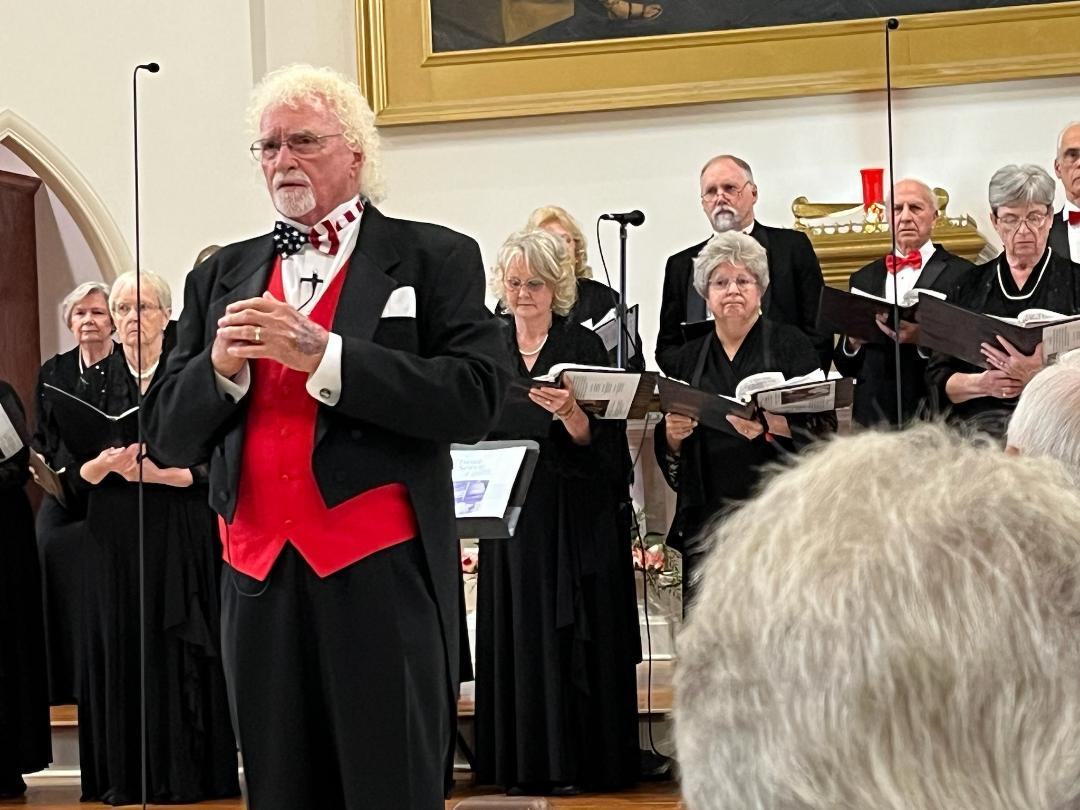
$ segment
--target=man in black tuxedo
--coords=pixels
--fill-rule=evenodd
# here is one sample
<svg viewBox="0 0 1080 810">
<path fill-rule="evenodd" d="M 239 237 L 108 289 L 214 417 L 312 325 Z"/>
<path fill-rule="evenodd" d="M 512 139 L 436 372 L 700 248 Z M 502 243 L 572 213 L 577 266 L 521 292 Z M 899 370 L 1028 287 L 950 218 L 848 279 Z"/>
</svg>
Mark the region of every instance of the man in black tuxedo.
<svg viewBox="0 0 1080 810">
<path fill-rule="evenodd" d="M 1069 125 L 1060 133 L 1054 166 L 1056 175 L 1061 181 L 1065 191 L 1066 199 L 1064 206 L 1053 218 L 1048 240 L 1049 245 L 1054 252 L 1065 256 L 1075 263 L 1080 264 L 1080 121 Z"/>
<path fill-rule="evenodd" d="M 849 286 L 893 301 L 895 279 L 897 294 L 902 298 L 906 292 L 916 287 L 935 290 L 951 298 L 963 275 L 974 265 L 931 241 L 931 234 L 937 215 L 936 197 L 929 186 L 917 180 L 905 179 L 894 184 L 891 202 L 892 219 L 896 237 L 896 255 L 876 260 L 850 275 Z M 871 344 L 848 336 L 841 336 L 833 353 L 837 371 L 857 380 L 852 415 L 854 421 L 865 426 L 897 423 L 895 354 L 893 343 Z M 899 334 L 901 349 L 901 403 L 904 423 L 924 413 L 929 406 L 925 370 L 929 353 L 918 349 L 919 328 L 917 323 L 901 320 Z M 882 317 L 877 327 L 894 342 L 897 336 Z"/>
<path fill-rule="evenodd" d="M 252 104 L 259 135 L 252 147 L 280 216 L 273 233 L 225 246 L 188 275 L 178 341 L 163 380 L 148 401 L 150 446 L 171 464 L 210 463 L 210 504 L 219 515 L 226 564 L 222 576 L 222 653 L 251 810 L 440 809 L 452 746 L 458 676 L 460 570 L 448 444 L 480 440 L 495 420 L 505 390 L 503 338 L 484 306 L 485 275 L 476 242 L 443 227 L 386 217 L 367 200 L 378 193 L 378 143 L 373 114 L 355 84 L 326 69 L 294 65 L 272 73 L 256 88 Z"/>
<path fill-rule="evenodd" d="M 715 232 L 739 230 L 749 234 L 767 250 L 770 282 L 762 301 L 762 311 L 769 319 L 797 326 L 809 336 L 817 349 L 824 369 L 829 367 L 832 337 L 818 332 L 815 325 L 823 278 L 819 262 L 806 235 L 794 230 L 765 226 L 755 220 L 753 209 L 759 195 L 750 167 L 743 159 L 730 155 L 721 155 L 708 160 L 700 175 L 701 206 Z M 669 257 L 665 269 L 659 328 L 656 344 L 656 360 L 661 370 L 671 374 L 672 361 L 685 341 L 680 324 L 703 321 L 708 316 L 705 302 L 693 287 L 692 261 L 704 245 L 704 241 Z"/>
</svg>

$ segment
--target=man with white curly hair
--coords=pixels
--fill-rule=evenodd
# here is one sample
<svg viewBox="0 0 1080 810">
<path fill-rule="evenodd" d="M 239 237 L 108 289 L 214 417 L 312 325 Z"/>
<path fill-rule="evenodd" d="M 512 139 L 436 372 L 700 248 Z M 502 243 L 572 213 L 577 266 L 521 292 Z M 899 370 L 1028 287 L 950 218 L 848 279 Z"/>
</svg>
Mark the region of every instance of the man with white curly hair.
<svg viewBox="0 0 1080 810">
<path fill-rule="evenodd" d="M 718 526 L 697 605 L 679 642 L 675 719 L 684 794 L 688 810 L 1067 810 L 1080 800 L 1080 496 L 1062 466 L 1047 459 L 1006 455 L 989 442 L 968 443 L 935 424 L 899 433 L 868 432 L 833 442 L 775 477 L 759 496 Z"/>
<path fill-rule="evenodd" d="M 460 586 L 449 443 L 482 439 L 497 414 L 504 389 L 502 336 L 484 307 L 484 273 L 477 243 L 443 227 L 385 217 L 371 202 L 381 193 L 378 140 L 372 111 L 354 83 L 327 69 L 298 65 L 271 72 L 254 91 L 250 112 L 257 137 L 251 147 L 280 218 L 271 233 L 221 248 L 189 275 L 177 347 L 170 357 L 165 378 L 148 403 L 150 443 L 164 460 L 185 465 L 210 460 L 211 504 L 218 513 L 225 560 L 222 587 L 222 653 L 251 810 L 441 808 L 452 748 L 458 670 Z"/>
<path fill-rule="evenodd" d="M 1040 371 L 1024 389 L 1009 422 L 1006 444 L 1008 451 L 1028 455 L 1044 455 L 1059 460 L 1080 478 L 1080 352 L 1074 351 L 1062 356 L 1059 362 Z"/>
</svg>

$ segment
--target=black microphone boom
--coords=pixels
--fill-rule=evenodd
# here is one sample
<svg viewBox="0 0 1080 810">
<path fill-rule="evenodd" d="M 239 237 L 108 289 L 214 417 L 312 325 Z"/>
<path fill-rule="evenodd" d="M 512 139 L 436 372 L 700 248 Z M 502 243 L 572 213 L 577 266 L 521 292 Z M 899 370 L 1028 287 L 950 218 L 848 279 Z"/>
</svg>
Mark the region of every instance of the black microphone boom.
<svg viewBox="0 0 1080 810">
<path fill-rule="evenodd" d="M 608 213 L 600 215 L 599 219 L 614 221 L 624 225 L 639 226 L 643 224 L 645 220 L 645 216 L 643 212 L 639 210 L 633 210 L 633 211 L 621 213 Z"/>
</svg>

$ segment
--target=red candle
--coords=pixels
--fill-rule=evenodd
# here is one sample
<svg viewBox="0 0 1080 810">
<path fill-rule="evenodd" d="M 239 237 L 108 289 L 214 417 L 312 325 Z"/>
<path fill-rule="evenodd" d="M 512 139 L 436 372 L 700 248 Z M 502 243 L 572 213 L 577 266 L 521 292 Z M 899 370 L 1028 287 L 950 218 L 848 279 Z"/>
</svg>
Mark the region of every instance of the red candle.
<svg viewBox="0 0 1080 810">
<path fill-rule="evenodd" d="M 884 170 L 880 168 L 861 169 L 863 201 L 864 210 L 868 210 L 872 204 L 884 202 L 883 183 Z"/>
</svg>

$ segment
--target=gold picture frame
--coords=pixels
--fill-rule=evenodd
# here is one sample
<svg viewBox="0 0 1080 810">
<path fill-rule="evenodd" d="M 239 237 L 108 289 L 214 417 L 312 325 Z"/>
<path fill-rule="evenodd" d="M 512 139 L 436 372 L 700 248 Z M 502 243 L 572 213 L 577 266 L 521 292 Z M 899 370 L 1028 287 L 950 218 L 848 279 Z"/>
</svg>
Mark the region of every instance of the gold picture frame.
<svg viewBox="0 0 1080 810">
<path fill-rule="evenodd" d="M 530 46 L 513 46 L 443 53 L 432 52 L 430 0 L 356 0 L 358 77 L 381 125 L 405 124 L 663 106 L 692 103 L 866 91 L 884 88 L 884 19 L 878 19 Z M 1080 0 L 992 9 L 904 16 L 891 41 L 894 87 L 906 88 L 1076 74 L 1080 71 Z"/>
</svg>

